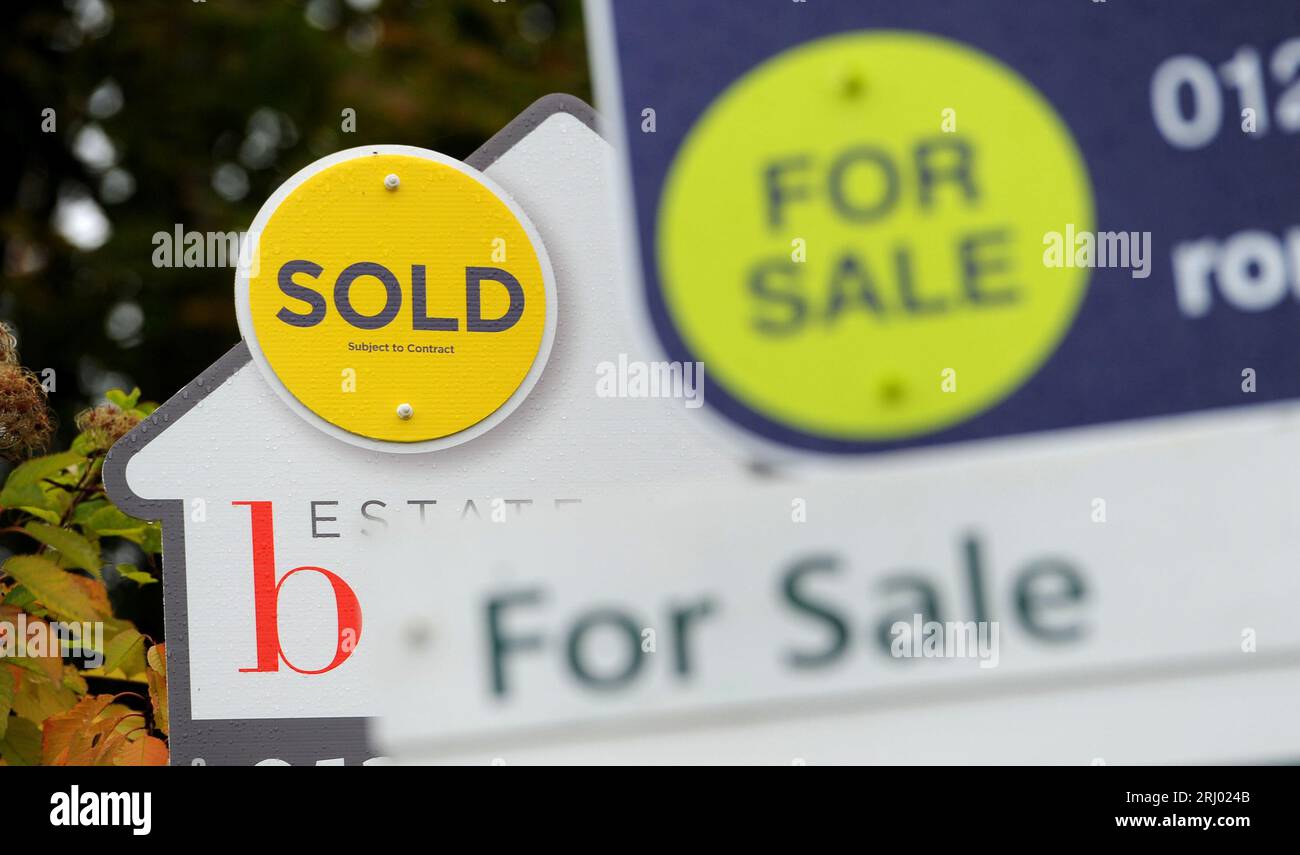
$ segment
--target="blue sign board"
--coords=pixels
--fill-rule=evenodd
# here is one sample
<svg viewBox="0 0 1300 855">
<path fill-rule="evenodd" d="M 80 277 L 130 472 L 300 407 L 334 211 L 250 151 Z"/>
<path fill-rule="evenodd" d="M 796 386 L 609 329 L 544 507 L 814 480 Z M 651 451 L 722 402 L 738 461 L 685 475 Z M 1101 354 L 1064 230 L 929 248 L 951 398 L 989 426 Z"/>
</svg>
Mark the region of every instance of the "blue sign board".
<svg viewBox="0 0 1300 855">
<path fill-rule="evenodd" d="M 704 365 L 708 407 L 767 446 L 835 454 L 858 454 L 1300 399 L 1300 3 L 1199 0 L 1025 3 L 1018 0 L 817 0 L 797 1 L 597 0 L 588 4 L 599 105 L 622 151 L 645 319 L 668 360 Z"/>
</svg>

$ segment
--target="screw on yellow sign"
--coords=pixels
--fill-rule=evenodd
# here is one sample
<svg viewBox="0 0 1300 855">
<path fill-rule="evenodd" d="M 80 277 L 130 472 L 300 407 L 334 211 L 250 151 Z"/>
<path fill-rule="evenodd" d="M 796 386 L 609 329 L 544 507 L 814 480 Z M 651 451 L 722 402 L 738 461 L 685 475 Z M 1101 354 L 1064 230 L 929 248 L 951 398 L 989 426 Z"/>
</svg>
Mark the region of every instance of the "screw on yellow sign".
<svg viewBox="0 0 1300 855">
<path fill-rule="evenodd" d="M 266 203 L 254 223 L 251 263 L 240 267 L 235 298 L 242 332 L 263 372 L 286 400 L 324 430 L 358 444 L 397 450 L 426 450 L 456 444 L 489 428 L 516 406 L 539 376 L 553 339 L 556 309 L 553 275 L 542 242 L 523 212 L 489 179 L 462 163 L 429 151 L 397 145 L 352 149 L 318 161 L 293 177 Z"/>
<path fill-rule="evenodd" d="M 759 417 L 811 436 L 848 440 L 892 440 L 933 432 L 968 419 L 996 404 L 1021 386 L 1053 352 L 1074 319 L 1086 286 L 1086 271 L 1043 266 L 1043 234 L 1069 225 L 1090 230 L 1094 211 L 1089 178 L 1071 134 L 1047 101 L 1013 70 L 977 50 L 938 37 L 894 31 L 864 31 L 830 37 L 792 48 L 763 63 L 722 92 L 687 135 L 667 176 L 658 216 L 657 257 L 666 313 L 692 358 L 705 362 L 712 381 Z"/>
</svg>

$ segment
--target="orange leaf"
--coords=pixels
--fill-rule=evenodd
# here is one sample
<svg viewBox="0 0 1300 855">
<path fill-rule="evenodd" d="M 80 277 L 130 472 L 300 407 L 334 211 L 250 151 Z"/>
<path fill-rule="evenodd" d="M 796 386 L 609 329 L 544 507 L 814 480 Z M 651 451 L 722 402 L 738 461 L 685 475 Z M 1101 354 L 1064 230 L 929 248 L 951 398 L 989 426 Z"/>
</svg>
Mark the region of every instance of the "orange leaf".
<svg viewBox="0 0 1300 855">
<path fill-rule="evenodd" d="M 148 667 L 146 674 L 150 699 L 153 706 L 155 727 L 166 736 L 169 731 L 169 708 L 167 687 L 165 643 L 159 643 L 150 648 L 146 655 Z"/>
<path fill-rule="evenodd" d="M 114 755 L 114 764 L 119 765 L 152 766 L 167 766 L 169 755 L 167 745 L 161 740 L 152 736 L 145 736 L 140 739 L 120 745 Z"/>
<path fill-rule="evenodd" d="M 106 713 L 77 732 L 69 747 L 64 765 L 97 765 L 97 760 L 106 750 L 105 745 L 109 743 L 124 720 L 133 719 L 137 724 L 142 718 L 141 714 L 119 707 L 109 707 Z"/>
<path fill-rule="evenodd" d="M 47 765 L 67 765 L 70 750 L 77 735 L 91 724 L 94 720 L 113 700 L 113 695 L 100 695 L 84 698 L 67 712 L 49 716 L 44 720 L 42 742 L 42 764 Z"/>
<path fill-rule="evenodd" d="M 119 732 L 113 732 L 104 740 L 100 744 L 92 764 L 96 766 L 109 766 L 114 765 L 117 754 L 123 748 L 127 741 L 126 736 Z"/>
<path fill-rule="evenodd" d="M 25 669 L 48 677 L 51 682 L 61 682 L 63 664 L 62 655 L 58 645 L 54 644 L 51 649 L 45 649 L 42 656 L 20 656 L 14 655 L 10 663 Z M 12 653 L 16 654 L 19 650 L 18 626 L 20 622 L 18 616 L 20 611 L 4 606 L 0 606 L 0 642 L 7 646 L 12 645 Z M 28 613 L 25 617 L 25 629 L 29 638 L 34 635 L 44 639 L 50 638 L 52 634 L 48 622 Z M 25 648 L 23 652 L 29 653 L 34 652 L 29 648 Z M 10 633 L 14 636 L 11 640 Z"/>
<path fill-rule="evenodd" d="M 54 683 L 42 676 L 32 672 L 26 672 L 13 699 L 12 709 L 15 714 L 31 721 L 39 727 L 49 717 L 63 715 L 75 707 L 79 699 L 77 693 L 59 683 Z"/>
<path fill-rule="evenodd" d="M 113 614 L 105 584 L 101 581 L 91 578 L 70 574 L 72 580 L 86 595 L 98 613 L 104 617 L 109 617 Z"/>
</svg>

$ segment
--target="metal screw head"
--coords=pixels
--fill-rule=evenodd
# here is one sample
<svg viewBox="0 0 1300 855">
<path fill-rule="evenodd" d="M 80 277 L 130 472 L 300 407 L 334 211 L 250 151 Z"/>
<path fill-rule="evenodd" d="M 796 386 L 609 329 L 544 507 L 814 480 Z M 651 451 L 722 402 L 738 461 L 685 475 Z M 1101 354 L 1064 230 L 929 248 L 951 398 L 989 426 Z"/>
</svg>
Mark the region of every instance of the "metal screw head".
<svg viewBox="0 0 1300 855">
<path fill-rule="evenodd" d="M 400 178 L 395 174 L 388 174 L 384 180 L 385 187 L 390 191 L 395 190 L 400 186 Z"/>
<path fill-rule="evenodd" d="M 409 420 L 413 415 L 413 407 L 408 403 L 402 403 L 397 408 L 397 416 L 403 420 Z"/>
</svg>

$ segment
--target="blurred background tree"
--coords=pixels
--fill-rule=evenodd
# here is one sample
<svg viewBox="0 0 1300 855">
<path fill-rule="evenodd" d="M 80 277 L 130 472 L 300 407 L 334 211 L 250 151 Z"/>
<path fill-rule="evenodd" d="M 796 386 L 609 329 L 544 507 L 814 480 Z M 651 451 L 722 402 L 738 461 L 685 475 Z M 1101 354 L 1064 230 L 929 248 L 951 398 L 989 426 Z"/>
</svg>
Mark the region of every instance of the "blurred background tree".
<svg viewBox="0 0 1300 855">
<path fill-rule="evenodd" d="M 3 128 L 10 144 L 0 169 L 0 196 L 4 198 L 0 318 L 11 322 L 28 367 L 55 370 L 50 402 L 59 415 L 62 445 L 75 435 L 74 415 L 113 388 L 139 387 L 158 401 L 168 397 L 239 340 L 232 303 L 234 268 L 154 268 L 152 235 L 180 224 L 186 231 L 243 232 L 274 188 L 305 164 L 339 149 L 372 143 L 418 144 L 462 159 L 536 98 L 559 90 L 590 100 L 580 0 L 205 0 L 6 0 L 0 58 Z M 355 133 L 343 132 L 345 110 L 355 110 Z"/>
</svg>

